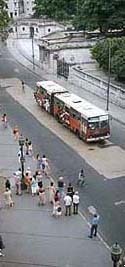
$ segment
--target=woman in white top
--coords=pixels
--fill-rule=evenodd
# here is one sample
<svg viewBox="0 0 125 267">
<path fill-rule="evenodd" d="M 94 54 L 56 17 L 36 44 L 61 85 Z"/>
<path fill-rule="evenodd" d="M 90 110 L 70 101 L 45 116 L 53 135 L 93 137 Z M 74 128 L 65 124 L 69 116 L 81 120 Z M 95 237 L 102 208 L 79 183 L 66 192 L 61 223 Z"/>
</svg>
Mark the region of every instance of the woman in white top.
<svg viewBox="0 0 125 267">
<path fill-rule="evenodd" d="M 54 204 L 55 200 L 54 201 L 55 197 L 56 189 L 53 182 L 50 183 L 49 192 L 49 202 L 53 204 Z"/>
<path fill-rule="evenodd" d="M 33 176 L 31 182 L 31 188 L 32 196 L 35 196 L 38 190 L 38 183 L 35 176 Z"/>
<path fill-rule="evenodd" d="M 41 166 L 43 173 L 47 176 L 48 176 L 48 172 L 49 168 L 48 160 L 44 154 L 41 160 Z"/>
<path fill-rule="evenodd" d="M 28 154 L 31 158 L 33 155 L 33 148 L 32 143 L 33 142 L 29 141 L 28 146 Z"/>
<path fill-rule="evenodd" d="M 11 190 L 10 191 L 7 187 L 6 190 L 4 193 L 5 203 L 7 207 L 13 207 L 14 203 L 12 199 L 12 195 Z"/>
</svg>

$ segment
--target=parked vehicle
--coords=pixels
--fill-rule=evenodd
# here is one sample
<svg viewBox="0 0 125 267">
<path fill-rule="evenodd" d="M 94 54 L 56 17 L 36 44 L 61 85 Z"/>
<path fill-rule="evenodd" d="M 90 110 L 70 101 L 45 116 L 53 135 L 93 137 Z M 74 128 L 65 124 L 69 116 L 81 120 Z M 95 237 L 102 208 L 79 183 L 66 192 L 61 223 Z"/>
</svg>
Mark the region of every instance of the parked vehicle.
<svg viewBox="0 0 125 267">
<path fill-rule="evenodd" d="M 67 91 L 66 89 L 52 81 L 42 81 L 37 83 L 37 89 L 34 95 L 37 103 L 48 112 L 53 116 L 61 123 L 76 134 L 80 138 L 88 142 L 95 141 L 104 140 L 110 137 L 110 132 L 109 117 L 109 113 L 99 108 L 80 97 Z"/>
</svg>

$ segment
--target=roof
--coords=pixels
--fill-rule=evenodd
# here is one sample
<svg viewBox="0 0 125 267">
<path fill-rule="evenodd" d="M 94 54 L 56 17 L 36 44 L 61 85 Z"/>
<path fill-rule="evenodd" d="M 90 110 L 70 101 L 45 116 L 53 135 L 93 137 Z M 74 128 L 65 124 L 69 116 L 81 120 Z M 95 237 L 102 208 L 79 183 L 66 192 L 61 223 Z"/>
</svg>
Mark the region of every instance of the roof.
<svg viewBox="0 0 125 267">
<path fill-rule="evenodd" d="M 77 105 L 81 103 L 82 103 L 82 98 L 74 94 L 72 94 L 68 92 L 63 94 L 57 95 L 56 96 L 60 101 L 64 102 L 67 107 L 71 107 L 69 106 L 74 107 L 75 107 L 77 103 Z"/>
<path fill-rule="evenodd" d="M 49 95 L 53 94 L 51 93 L 56 93 L 67 92 L 67 90 L 58 84 L 52 81 L 40 81 L 38 82 L 37 83 L 37 87 L 42 87 L 46 90 Z"/>
<path fill-rule="evenodd" d="M 85 100 L 78 96 L 74 94 L 69 93 L 65 93 L 56 96 L 59 100 L 64 102 L 67 107 L 72 107 L 73 109 L 78 111 L 81 115 L 81 116 L 86 118 L 86 119 L 94 117 L 103 116 L 109 115 L 107 114 L 109 113 L 99 108 Z"/>
</svg>

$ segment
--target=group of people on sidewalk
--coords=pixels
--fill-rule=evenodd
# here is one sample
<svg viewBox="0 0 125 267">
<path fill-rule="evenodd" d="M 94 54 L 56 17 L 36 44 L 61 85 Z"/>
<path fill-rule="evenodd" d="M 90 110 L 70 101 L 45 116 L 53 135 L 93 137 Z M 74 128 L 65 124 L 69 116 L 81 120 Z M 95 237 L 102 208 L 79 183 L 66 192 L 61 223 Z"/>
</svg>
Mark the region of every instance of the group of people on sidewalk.
<svg viewBox="0 0 125 267">
<path fill-rule="evenodd" d="M 50 173 L 50 166 L 49 161 L 45 154 L 41 157 L 38 153 L 35 158 L 33 154 L 33 149 L 32 142 L 26 136 L 25 143 L 25 150 L 24 148 L 25 158 L 29 156 L 32 160 L 36 160 L 36 167 L 35 172 L 33 175 L 30 167 L 27 167 L 23 178 L 22 175 L 22 171 L 20 167 L 14 172 L 13 176 L 15 183 L 15 194 L 21 196 L 22 194 L 22 185 L 26 187 L 26 192 L 32 195 L 32 197 L 37 196 L 38 198 L 38 205 L 45 205 L 47 202 L 52 204 L 52 216 L 59 217 L 63 214 L 65 214 L 65 216 L 69 216 L 78 214 L 79 205 L 80 199 L 78 191 L 73 189 L 74 188 L 70 182 L 67 187 L 65 183 L 63 177 L 58 177 L 57 186 L 51 178 Z M 15 203 L 14 203 L 12 194 L 11 185 L 11 181 L 7 178 L 5 182 L 5 190 L 3 194 L 5 202 L 5 206 L 9 208 L 13 207 Z M 89 237 L 91 238 L 97 235 L 97 231 L 99 219 L 99 216 L 96 214 L 94 214 L 91 225 L 91 229 Z M 83 186 L 85 183 L 85 176 L 84 171 L 85 170 L 81 169 L 78 175 L 77 186 Z M 14 126 L 13 133 L 15 141 L 18 141 L 20 137 L 20 132 L 18 126 Z M 7 126 L 7 117 L 5 113 L 2 117 L 5 129 Z M 21 160 L 21 150 L 18 153 L 18 159 L 19 165 Z M 1 251 L 2 244 L 0 250 L 0 256 L 3 255 Z M 3 247 L 4 249 L 4 244 Z"/>
</svg>

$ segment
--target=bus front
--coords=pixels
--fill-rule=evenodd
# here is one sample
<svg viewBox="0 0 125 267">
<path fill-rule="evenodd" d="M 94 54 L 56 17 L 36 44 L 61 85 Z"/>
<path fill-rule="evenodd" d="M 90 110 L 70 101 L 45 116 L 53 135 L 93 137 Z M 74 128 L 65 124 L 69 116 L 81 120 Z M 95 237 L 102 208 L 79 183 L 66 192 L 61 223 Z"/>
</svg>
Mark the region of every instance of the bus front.
<svg viewBox="0 0 125 267">
<path fill-rule="evenodd" d="M 108 139 L 110 136 L 110 132 L 109 119 L 109 115 L 107 114 L 105 115 L 101 115 L 96 117 L 92 117 L 88 118 L 87 132 L 86 141 L 89 142 L 103 140 Z"/>
</svg>

